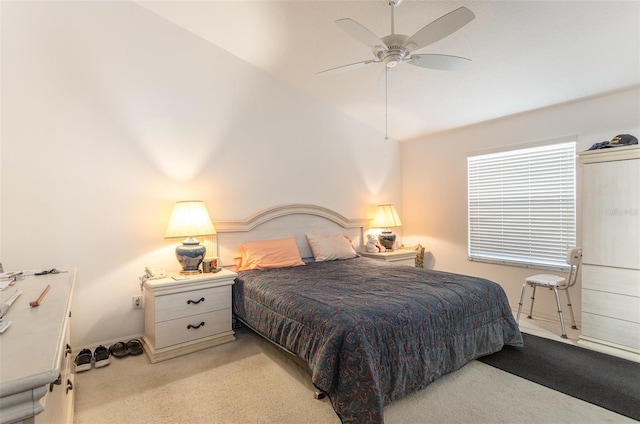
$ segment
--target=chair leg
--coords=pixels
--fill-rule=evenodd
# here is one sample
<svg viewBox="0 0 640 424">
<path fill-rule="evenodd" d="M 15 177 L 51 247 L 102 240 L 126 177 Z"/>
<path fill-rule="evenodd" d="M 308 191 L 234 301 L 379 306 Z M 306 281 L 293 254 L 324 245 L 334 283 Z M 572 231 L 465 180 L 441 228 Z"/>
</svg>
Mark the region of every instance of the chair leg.
<svg viewBox="0 0 640 424">
<path fill-rule="evenodd" d="M 530 312 L 528 316 L 529 319 L 532 319 L 532 316 L 535 299 L 535 294 L 537 286 L 536 285 L 532 285 L 533 289 L 531 300 Z"/>
<path fill-rule="evenodd" d="M 523 285 L 520 298 L 519 303 L 518 309 L 516 317 L 516 323 L 519 323 L 519 319 L 521 311 L 523 304 L 523 300 L 525 293 L 527 285 L 526 281 Z"/>
<path fill-rule="evenodd" d="M 578 329 L 577 325 L 576 324 L 574 315 L 572 307 L 572 303 L 570 297 L 569 291 L 568 288 L 565 290 L 567 297 L 568 301 L 568 305 L 572 322 L 572 329 Z"/>
<path fill-rule="evenodd" d="M 558 289 L 554 285 L 553 289 L 556 299 L 558 309 L 558 313 L 560 321 L 562 332 L 561 337 L 566 339 L 567 337 L 563 317 L 563 315 L 559 298 Z"/>
</svg>

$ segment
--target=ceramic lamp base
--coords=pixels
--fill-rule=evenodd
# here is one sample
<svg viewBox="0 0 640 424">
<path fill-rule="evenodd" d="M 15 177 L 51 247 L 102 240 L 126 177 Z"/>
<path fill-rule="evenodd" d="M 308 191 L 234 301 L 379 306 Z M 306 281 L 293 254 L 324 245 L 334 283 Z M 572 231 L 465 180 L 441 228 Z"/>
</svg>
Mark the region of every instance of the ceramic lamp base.
<svg viewBox="0 0 640 424">
<path fill-rule="evenodd" d="M 385 247 L 385 249 L 389 250 L 393 250 L 396 240 L 396 235 L 390 232 L 385 232 L 383 231 L 379 236 L 379 241 L 381 245 Z"/>
<path fill-rule="evenodd" d="M 179 245 L 176 249 L 176 256 L 178 261 L 182 267 L 181 274 L 195 274 L 200 272 L 199 268 L 205 256 L 206 252 L 205 246 L 199 244 L 199 242 L 195 239 L 191 238 L 184 241 L 182 245 Z"/>
</svg>

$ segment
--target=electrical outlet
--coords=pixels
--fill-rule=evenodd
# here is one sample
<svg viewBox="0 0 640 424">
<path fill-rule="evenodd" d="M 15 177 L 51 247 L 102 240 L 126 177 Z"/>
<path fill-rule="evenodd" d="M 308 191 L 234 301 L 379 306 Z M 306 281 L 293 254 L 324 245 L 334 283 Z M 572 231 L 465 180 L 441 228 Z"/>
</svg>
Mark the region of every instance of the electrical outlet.
<svg viewBox="0 0 640 424">
<path fill-rule="evenodd" d="M 132 297 L 132 305 L 134 309 L 142 309 L 143 307 L 143 298 L 141 295 L 137 295 Z"/>
</svg>

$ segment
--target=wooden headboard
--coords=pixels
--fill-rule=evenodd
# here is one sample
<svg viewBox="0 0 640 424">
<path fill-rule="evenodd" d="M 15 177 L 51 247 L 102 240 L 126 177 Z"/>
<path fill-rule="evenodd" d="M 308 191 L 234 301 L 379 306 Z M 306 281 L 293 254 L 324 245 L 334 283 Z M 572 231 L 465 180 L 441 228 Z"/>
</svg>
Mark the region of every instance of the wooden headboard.
<svg viewBox="0 0 640 424">
<path fill-rule="evenodd" d="M 363 248 L 364 231 L 369 228 L 369 219 L 350 220 L 336 212 L 320 206 L 305 204 L 289 204 L 274 207 L 258 213 L 244 221 L 227 221 L 213 222 L 217 232 L 218 255 L 222 266 L 229 266 L 234 265 L 234 255 L 242 244 L 251 241 L 278 239 L 295 236 L 301 255 L 304 259 L 313 257 L 311 250 L 306 239 L 306 234 L 319 235 L 326 235 L 343 234 L 351 238 L 357 251 L 361 252 Z"/>
</svg>

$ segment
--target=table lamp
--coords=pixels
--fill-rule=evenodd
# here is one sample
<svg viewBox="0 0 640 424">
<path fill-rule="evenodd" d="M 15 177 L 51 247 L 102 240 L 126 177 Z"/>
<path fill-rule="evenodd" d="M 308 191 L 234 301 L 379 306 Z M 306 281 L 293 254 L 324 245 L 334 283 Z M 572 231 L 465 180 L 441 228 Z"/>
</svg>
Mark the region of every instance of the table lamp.
<svg viewBox="0 0 640 424">
<path fill-rule="evenodd" d="M 196 237 L 200 236 L 215 235 L 216 233 L 215 229 L 207 211 L 206 207 L 202 201 L 180 201 L 175 204 L 166 232 L 165 238 L 180 238 L 185 237 L 181 245 L 176 248 L 176 256 L 182 267 L 181 274 L 194 274 L 199 273 L 199 267 L 205 257 L 206 249 L 204 245 L 201 245 Z"/>
<path fill-rule="evenodd" d="M 380 243 L 388 250 L 393 250 L 396 240 L 396 235 L 391 232 L 390 227 L 399 227 L 403 225 L 395 208 L 392 204 L 388 204 L 384 205 L 378 205 L 375 216 L 371 223 L 371 227 L 384 229 L 378 238 Z"/>
</svg>

